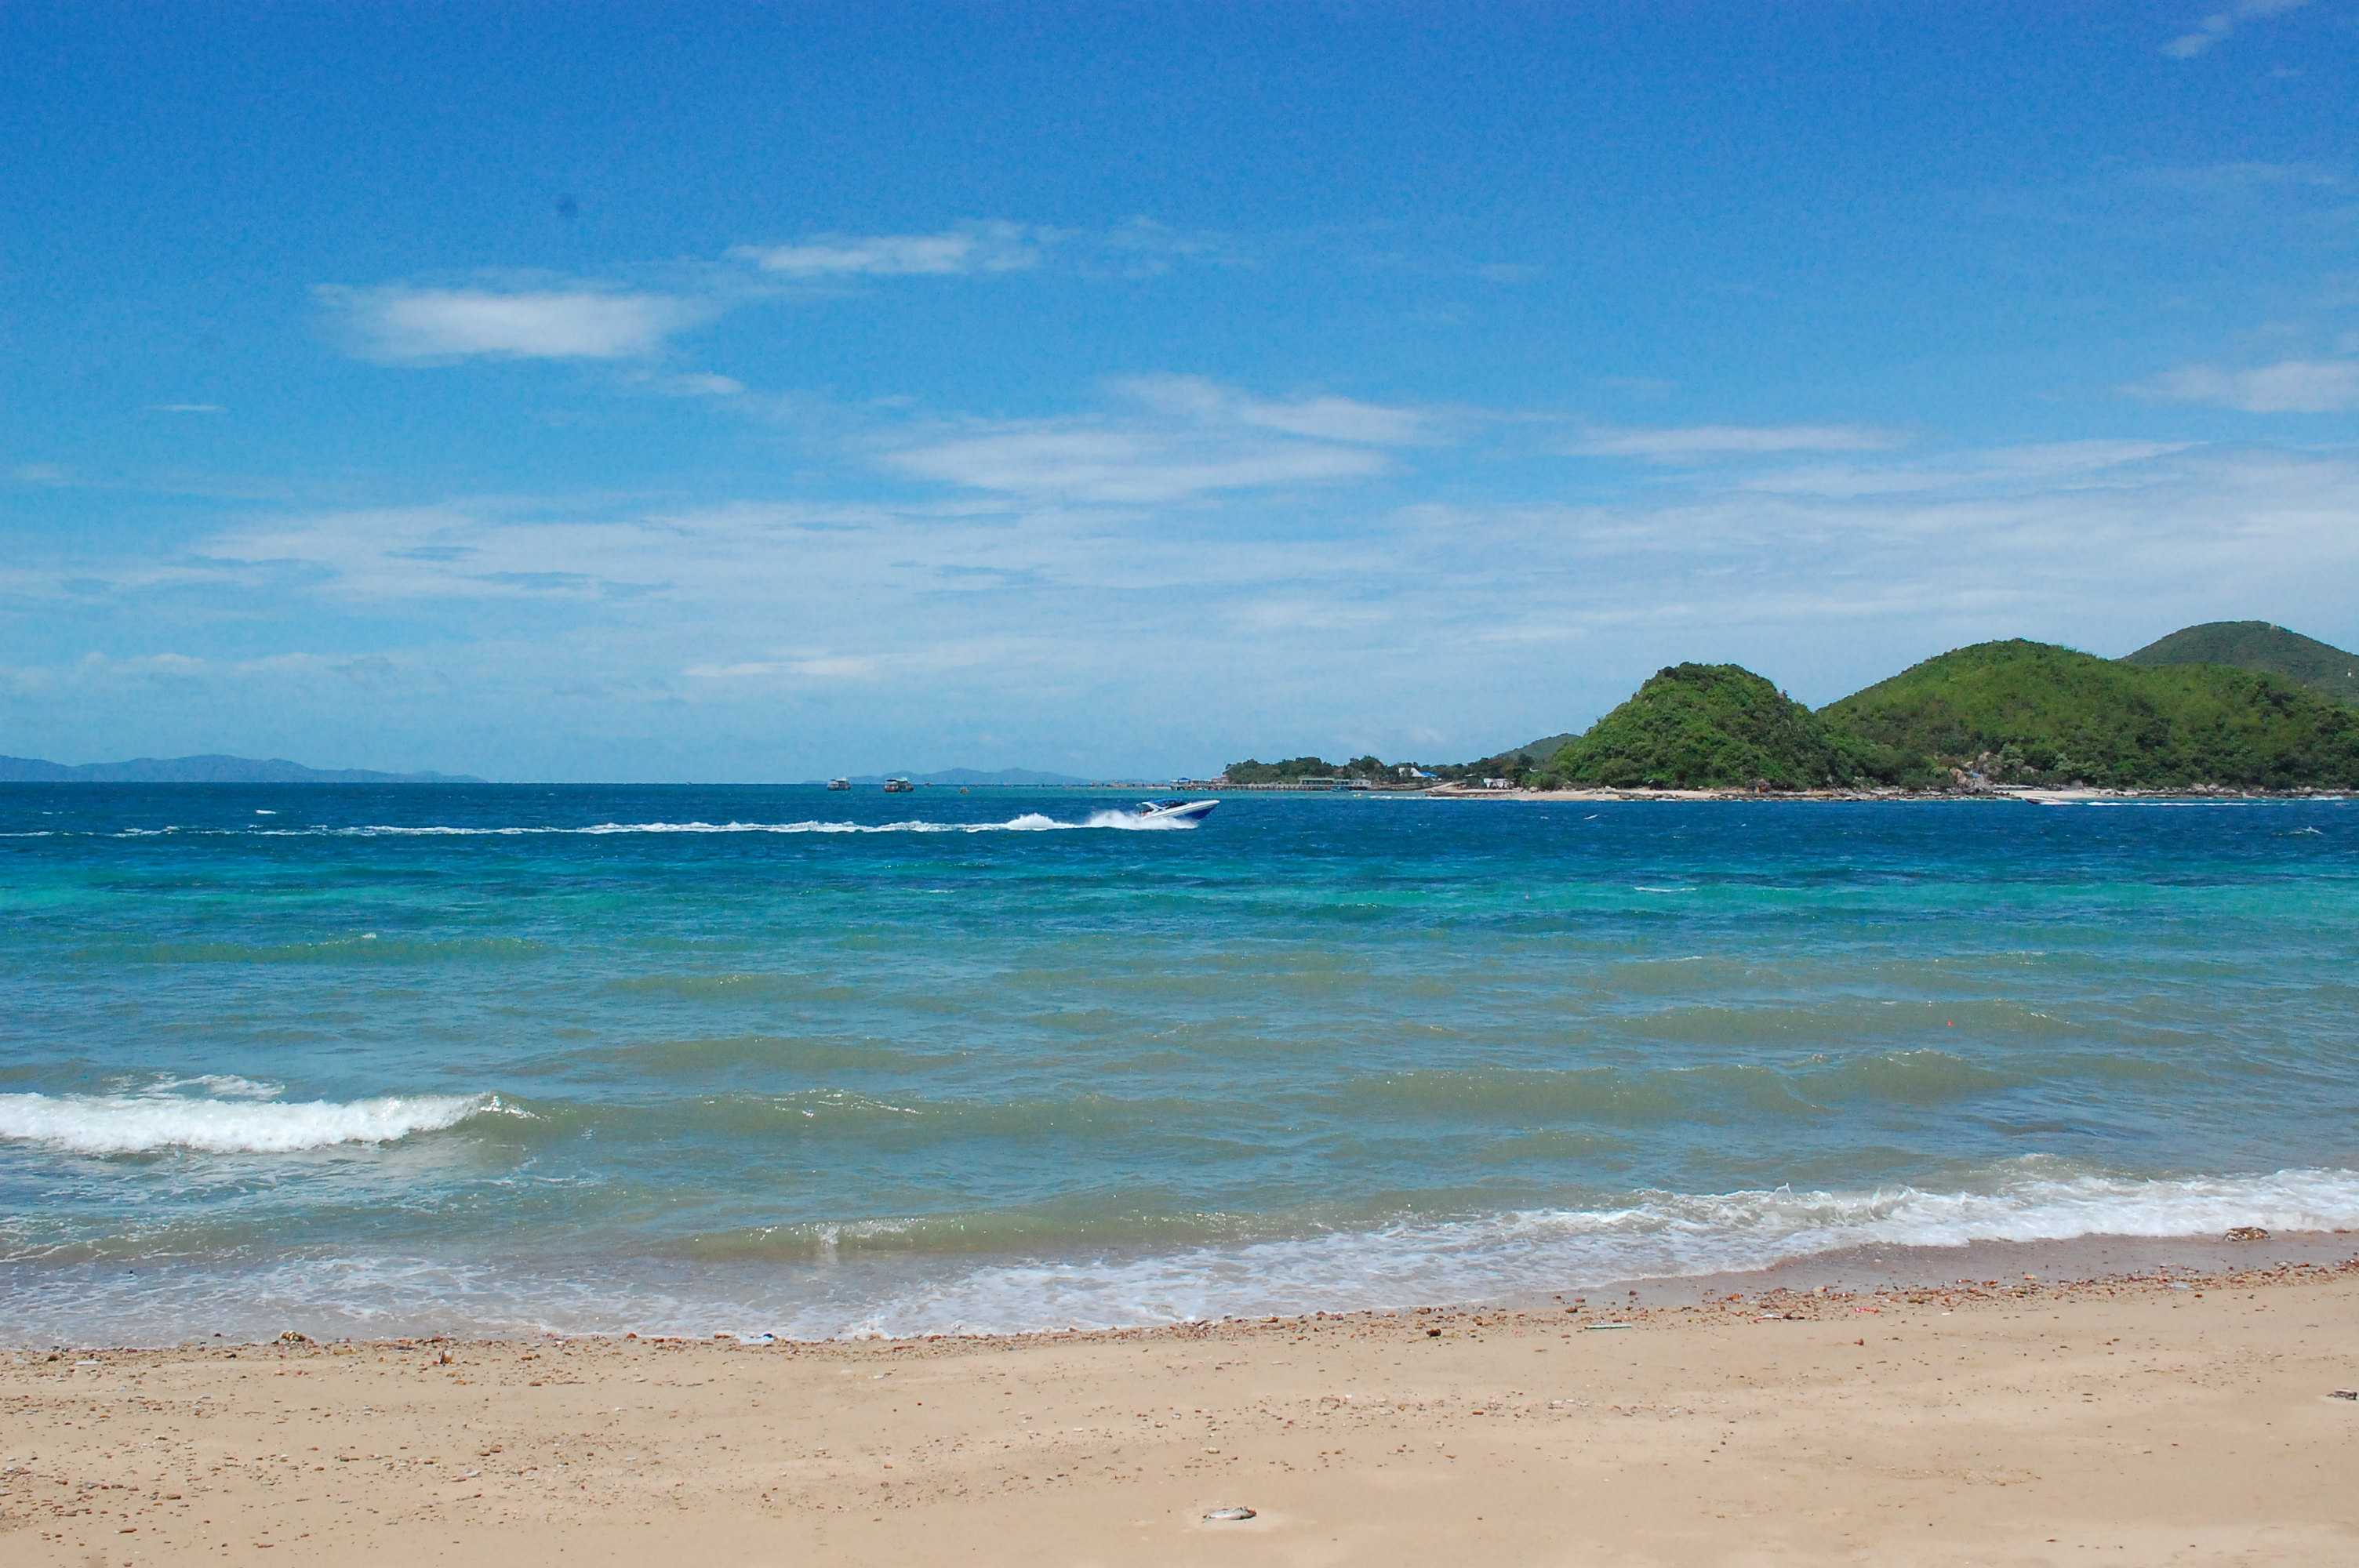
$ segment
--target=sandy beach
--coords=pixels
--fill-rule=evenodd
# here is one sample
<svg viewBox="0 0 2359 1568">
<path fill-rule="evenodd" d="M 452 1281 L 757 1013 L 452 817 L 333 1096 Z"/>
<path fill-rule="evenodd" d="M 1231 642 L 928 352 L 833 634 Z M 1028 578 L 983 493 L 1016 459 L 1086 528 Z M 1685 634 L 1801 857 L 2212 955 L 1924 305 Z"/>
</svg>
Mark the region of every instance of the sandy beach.
<svg viewBox="0 0 2359 1568">
<path fill-rule="evenodd" d="M 1625 1292 L 1504 1310 L 1361 1314 L 1147 1331 L 810 1346 L 631 1339 L 312 1344 L 15 1353 L 5 1368 L 0 1531 L 12 1563 L 89 1565 L 225 1561 L 495 1563 L 2344 1563 L 2359 1558 L 2359 1401 L 2335 1393 L 2359 1387 L 2359 1263 L 2283 1262 L 2243 1271 L 2053 1284 L 2020 1276 L 1935 1287 L 1762 1289 L 1682 1305 L 1630 1305 Z"/>
</svg>

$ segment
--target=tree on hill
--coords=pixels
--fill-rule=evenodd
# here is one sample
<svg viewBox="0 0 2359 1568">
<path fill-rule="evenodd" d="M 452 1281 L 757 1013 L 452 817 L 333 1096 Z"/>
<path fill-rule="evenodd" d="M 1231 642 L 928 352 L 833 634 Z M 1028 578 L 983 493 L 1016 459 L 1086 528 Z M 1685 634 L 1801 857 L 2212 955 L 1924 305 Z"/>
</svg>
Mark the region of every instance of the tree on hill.
<svg viewBox="0 0 2359 1568">
<path fill-rule="evenodd" d="M 2276 676 L 2215 665 L 2137 665 L 2020 639 L 1978 644 L 1939 655 L 1828 707 L 1820 714 L 1832 733 L 1915 764 L 1976 774 L 1995 783 L 2156 788 L 2210 784 L 2247 787 L 2359 784 L 2359 712 Z"/>
<path fill-rule="evenodd" d="M 2216 665 L 2274 675 L 2343 702 L 2359 705 L 2359 655 L 2266 622 L 2217 622 L 2184 628 L 2126 655 L 2122 662 L 2142 665 Z"/>
<path fill-rule="evenodd" d="M 1790 699 L 1764 678 L 1738 665 L 1687 664 L 1663 668 L 1634 695 L 1556 754 L 1544 773 L 1571 784 L 1614 787 L 1808 789 L 1848 782 L 1859 773 L 1859 761 L 1810 709 Z"/>
<path fill-rule="evenodd" d="M 1317 756 L 1306 756 L 1266 764 L 1252 759 L 1226 765 L 1223 775 L 1234 784 L 1280 784 L 1311 780 L 1350 780 L 1391 781 L 1398 775 L 1400 764 L 1388 764 L 1370 753 L 1342 763 L 1330 763 Z"/>
</svg>

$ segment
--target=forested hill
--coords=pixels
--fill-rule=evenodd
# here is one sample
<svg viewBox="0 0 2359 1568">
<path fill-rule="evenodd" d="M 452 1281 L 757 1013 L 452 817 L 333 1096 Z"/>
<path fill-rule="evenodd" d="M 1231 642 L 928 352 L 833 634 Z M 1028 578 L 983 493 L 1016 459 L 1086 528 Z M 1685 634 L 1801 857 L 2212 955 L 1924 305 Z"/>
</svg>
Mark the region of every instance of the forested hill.
<svg viewBox="0 0 2359 1568">
<path fill-rule="evenodd" d="M 2215 665 L 2138 665 L 2048 644 L 2014 640 L 1973 645 L 1932 658 L 1821 710 L 1831 730 L 1876 756 L 1877 770 L 1899 783 L 1932 783 L 1953 768 L 1997 783 L 2160 788 L 2198 786 L 2283 787 L 2359 785 L 2359 711 L 2275 675 Z"/>
<path fill-rule="evenodd" d="M 2016 638 L 1945 652 L 1814 712 L 1741 665 L 1690 664 L 1664 667 L 1588 730 L 1462 764 L 1430 764 L 1430 773 L 1450 780 L 1501 779 L 1532 787 L 1809 790 L 1848 785 L 1941 790 L 2001 785 L 2176 789 L 2359 789 L 2359 656 L 2264 622 L 2190 626 L 2119 660 Z M 1369 756 L 1334 766 L 1314 758 L 1231 766 L 1234 783 L 1360 779 L 1374 783 L 1428 776 Z"/>
<path fill-rule="evenodd" d="M 2142 665 L 2214 665 L 2277 676 L 2343 702 L 2359 705 L 2359 655 L 2263 621 L 2213 622 L 2182 629 L 2125 656 L 2124 662 Z"/>
<path fill-rule="evenodd" d="M 1843 742 L 1817 714 L 1785 696 L 1764 678 L 1737 665 L 1689 664 L 1664 668 L 1585 733 L 1560 748 L 1546 767 L 1547 773 L 1574 784 L 1615 787 L 1770 787 L 1788 791 L 1853 783 L 1860 769 Z"/>
</svg>

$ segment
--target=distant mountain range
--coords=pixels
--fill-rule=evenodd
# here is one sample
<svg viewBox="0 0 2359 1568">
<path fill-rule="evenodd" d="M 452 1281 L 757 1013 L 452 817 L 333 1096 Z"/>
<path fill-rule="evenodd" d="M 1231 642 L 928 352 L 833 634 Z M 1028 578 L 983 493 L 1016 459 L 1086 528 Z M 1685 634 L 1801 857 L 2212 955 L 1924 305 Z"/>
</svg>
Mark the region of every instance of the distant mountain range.
<svg viewBox="0 0 2359 1568">
<path fill-rule="evenodd" d="M 484 781 L 471 775 L 453 775 L 430 772 L 398 773 L 358 769 L 321 770 L 281 759 L 255 760 L 219 753 L 167 759 L 139 758 L 119 762 L 69 765 L 41 760 L 0 756 L 0 783 L 265 784 L 477 784 Z"/>
</svg>

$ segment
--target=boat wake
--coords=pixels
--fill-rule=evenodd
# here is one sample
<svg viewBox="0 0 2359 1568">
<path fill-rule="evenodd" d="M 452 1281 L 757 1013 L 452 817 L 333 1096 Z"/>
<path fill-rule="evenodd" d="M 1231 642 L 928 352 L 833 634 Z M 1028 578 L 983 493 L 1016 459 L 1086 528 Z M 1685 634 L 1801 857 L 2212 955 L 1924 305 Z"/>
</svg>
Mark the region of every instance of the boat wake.
<svg viewBox="0 0 2359 1568">
<path fill-rule="evenodd" d="M 947 822 L 919 819 L 876 823 L 813 819 L 788 822 L 612 822 L 582 826 L 364 825 L 342 827 L 201 828 L 175 827 L 123 830 L 108 837 L 127 838 L 225 836 L 273 838 L 441 838 L 575 836 L 771 834 L 777 835 L 968 834 L 1091 830 L 1145 830 L 1190 829 L 1199 825 L 1193 818 L 1141 817 L 1128 811 L 1096 811 L 1082 821 L 1062 821 L 1040 813 L 1027 813 L 1001 822 Z"/>
</svg>

